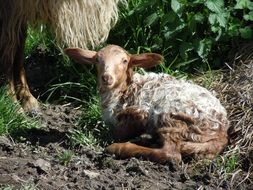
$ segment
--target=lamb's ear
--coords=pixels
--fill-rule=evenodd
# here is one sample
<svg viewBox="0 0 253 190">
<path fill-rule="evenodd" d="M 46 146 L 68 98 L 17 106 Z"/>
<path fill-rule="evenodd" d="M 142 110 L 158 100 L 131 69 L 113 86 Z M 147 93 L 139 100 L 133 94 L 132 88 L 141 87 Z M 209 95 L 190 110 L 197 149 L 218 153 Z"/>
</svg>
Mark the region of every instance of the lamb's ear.
<svg viewBox="0 0 253 190">
<path fill-rule="evenodd" d="M 162 55 L 154 53 L 142 53 L 144 54 L 139 54 L 131 55 L 130 64 L 130 66 L 135 67 L 150 68 L 155 66 L 163 62 L 164 59 Z"/>
<path fill-rule="evenodd" d="M 79 48 L 66 48 L 64 51 L 69 57 L 73 59 L 77 62 L 81 64 L 95 64 L 97 62 L 96 59 L 97 52 L 95 51 L 86 50 Z"/>
</svg>

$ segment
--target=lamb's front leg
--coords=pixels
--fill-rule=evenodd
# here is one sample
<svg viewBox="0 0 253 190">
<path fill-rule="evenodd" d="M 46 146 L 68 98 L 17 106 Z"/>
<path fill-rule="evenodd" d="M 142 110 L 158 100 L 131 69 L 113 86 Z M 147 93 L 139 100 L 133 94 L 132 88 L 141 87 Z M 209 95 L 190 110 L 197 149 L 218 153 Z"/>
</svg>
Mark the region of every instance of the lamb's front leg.
<svg viewBox="0 0 253 190">
<path fill-rule="evenodd" d="M 115 139 L 119 141 L 126 140 L 137 137 L 146 132 L 146 125 L 148 121 L 149 113 L 147 109 L 143 109 L 139 107 L 132 106 L 124 109 L 120 112 L 117 115 L 118 124 L 115 129 L 114 134 Z"/>
<path fill-rule="evenodd" d="M 126 158 L 137 157 L 137 158 L 141 157 L 145 159 L 159 163 L 173 162 L 174 163 L 178 164 L 181 160 L 181 154 L 177 151 L 177 146 L 174 142 L 170 141 L 172 142 L 167 141 L 162 147 L 163 148 L 154 148 L 146 147 L 134 144 L 129 142 L 123 143 L 115 143 L 107 147 L 105 150 L 108 153 L 113 154 L 120 158 L 124 159 Z"/>
</svg>

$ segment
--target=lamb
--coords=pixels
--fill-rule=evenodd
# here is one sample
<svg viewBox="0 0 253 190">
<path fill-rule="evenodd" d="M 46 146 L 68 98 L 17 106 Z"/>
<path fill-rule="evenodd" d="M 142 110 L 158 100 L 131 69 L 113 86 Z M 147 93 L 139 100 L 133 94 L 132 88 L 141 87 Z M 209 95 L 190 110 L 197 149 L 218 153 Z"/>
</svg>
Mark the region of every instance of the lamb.
<svg viewBox="0 0 253 190">
<path fill-rule="evenodd" d="M 211 160 L 220 153 L 226 146 L 228 141 L 227 132 L 229 125 L 226 111 L 217 98 L 209 91 L 202 87 L 187 81 L 176 79 L 169 75 L 161 73 L 156 74 L 151 72 L 142 74 L 133 71 L 134 67 L 150 68 L 162 62 L 163 58 L 161 55 L 153 53 L 145 53 L 137 55 L 130 55 L 127 51 L 120 47 L 115 45 L 108 45 L 97 52 L 75 48 L 66 48 L 65 53 L 79 63 L 84 64 L 95 64 L 97 69 L 98 77 L 98 88 L 101 98 L 101 103 L 103 118 L 105 122 L 113 126 L 115 139 L 119 141 L 108 146 L 106 150 L 109 154 L 114 154 L 120 158 L 141 157 L 159 163 L 164 163 L 168 161 L 179 163 L 184 156 L 191 156 L 200 159 L 206 158 Z M 143 140 L 135 141 L 137 137 L 143 137 L 145 133 L 150 135 L 155 144 L 143 142 Z"/>
<path fill-rule="evenodd" d="M 19 110 L 32 113 L 39 113 L 39 105 L 36 98 L 31 93 L 26 78 L 24 67 L 24 49 L 28 23 L 32 26 L 43 24 L 46 24 L 51 30 L 56 37 L 58 44 L 72 46 L 78 46 L 83 48 L 96 47 L 107 39 L 111 27 L 116 23 L 118 16 L 118 3 L 126 4 L 126 0 L 112 0 L 108 1 L 102 0 L 94 0 L 90 1 L 84 0 L 0 0 L 0 69 L 7 84 L 7 91 L 14 101 L 20 101 L 23 109 Z"/>
</svg>

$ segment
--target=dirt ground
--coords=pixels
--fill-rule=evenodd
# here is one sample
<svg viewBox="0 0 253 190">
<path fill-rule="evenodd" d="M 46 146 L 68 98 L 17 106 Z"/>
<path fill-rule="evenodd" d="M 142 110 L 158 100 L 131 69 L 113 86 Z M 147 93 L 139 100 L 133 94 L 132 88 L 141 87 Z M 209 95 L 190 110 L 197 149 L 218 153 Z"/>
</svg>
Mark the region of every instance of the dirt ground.
<svg viewBox="0 0 253 190">
<path fill-rule="evenodd" d="M 73 154 L 69 162 L 64 164 L 61 155 L 70 150 L 68 136 L 70 131 L 76 128 L 76 120 L 82 112 L 71 104 L 65 104 L 63 105 L 44 105 L 40 117 L 43 127 L 39 129 L 34 129 L 27 131 L 23 142 L 14 142 L 10 137 L 4 136 L 0 137 L 0 187 L 4 188 L 8 184 L 18 189 L 28 187 L 32 189 L 123 189 L 192 189 L 197 190 L 208 189 L 252 189 L 252 182 L 253 178 L 252 173 L 253 151 L 246 152 L 247 156 L 244 160 L 240 162 L 241 165 L 237 171 L 241 175 L 233 174 L 224 174 L 217 162 L 205 161 L 197 162 L 186 162 L 180 166 L 176 166 L 169 164 L 162 165 L 134 158 L 125 160 L 118 160 L 113 157 L 103 153 L 103 149 L 95 150 L 90 147 L 77 147 L 71 150 Z M 230 151 L 228 147 L 225 154 Z M 232 124 L 236 124 L 234 119 Z M 234 115 L 230 114 L 231 118 Z M 224 93 L 222 91 L 217 93 Z"/>
<path fill-rule="evenodd" d="M 185 171 L 185 167 L 180 168 L 170 165 L 161 165 L 133 158 L 129 160 L 118 160 L 100 151 L 89 148 L 77 148 L 72 150 L 74 153 L 69 163 L 65 166 L 59 158 L 61 154 L 69 149 L 67 136 L 69 131 L 75 127 L 75 119 L 80 115 L 80 111 L 75 109 L 70 105 L 51 105 L 43 108 L 43 114 L 41 118 L 44 127 L 39 129 L 33 129 L 27 132 L 26 141 L 22 143 L 14 143 L 11 138 L 5 137 L 0 137 L 0 184 L 4 185 L 12 185 L 18 188 L 31 185 L 39 189 L 199 189 L 197 188 L 215 189 L 218 184 L 214 183 L 208 173 L 196 173 L 191 175 Z"/>
</svg>

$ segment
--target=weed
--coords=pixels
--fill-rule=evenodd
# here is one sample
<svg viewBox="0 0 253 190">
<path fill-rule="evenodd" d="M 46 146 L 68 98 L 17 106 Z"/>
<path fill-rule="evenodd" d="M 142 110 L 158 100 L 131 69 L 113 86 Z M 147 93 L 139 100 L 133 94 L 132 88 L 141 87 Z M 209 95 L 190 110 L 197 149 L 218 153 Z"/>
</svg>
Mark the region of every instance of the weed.
<svg viewBox="0 0 253 190">
<path fill-rule="evenodd" d="M 239 159 L 238 155 L 230 155 L 229 157 L 223 156 L 219 156 L 216 160 L 217 167 L 222 171 L 226 173 L 227 174 L 233 173 L 238 167 L 238 163 Z"/>
<path fill-rule="evenodd" d="M 58 159 L 60 163 L 61 164 L 65 166 L 67 166 L 70 162 L 72 158 L 74 155 L 75 154 L 71 151 L 67 150 L 68 151 L 64 151 L 58 155 Z"/>
<path fill-rule="evenodd" d="M 97 147 L 99 143 L 98 142 L 98 141 L 94 136 L 91 131 L 88 131 L 84 129 L 80 130 L 81 129 L 72 131 L 70 136 L 69 136 L 71 144 L 71 145 L 75 147 L 76 146 L 84 146 L 93 147 Z"/>
<path fill-rule="evenodd" d="M 93 126 L 93 127 L 97 125 L 99 120 L 100 122 L 102 119 L 101 115 L 100 100 L 98 96 L 99 95 L 93 95 L 90 100 L 91 101 L 86 101 L 84 107 L 85 105 L 85 108 L 82 116 L 80 120 L 79 121 L 79 125 L 82 126 L 86 125 Z"/>
</svg>

